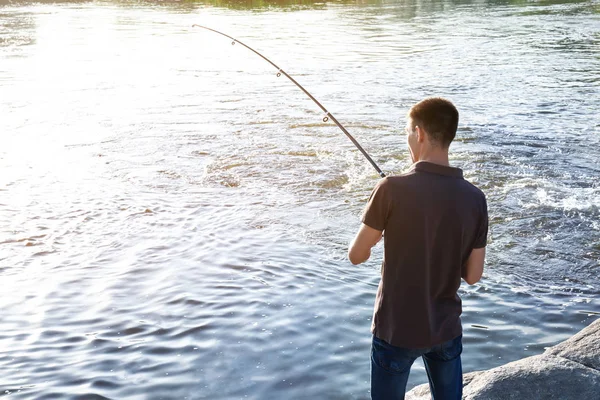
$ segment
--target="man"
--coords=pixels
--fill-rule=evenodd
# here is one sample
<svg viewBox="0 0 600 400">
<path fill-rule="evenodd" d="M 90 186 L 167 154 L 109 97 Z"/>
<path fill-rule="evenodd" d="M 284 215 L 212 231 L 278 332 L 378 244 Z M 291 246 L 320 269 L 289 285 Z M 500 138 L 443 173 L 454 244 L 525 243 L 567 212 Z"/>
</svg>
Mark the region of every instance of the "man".
<svg viewBox="0 0 600 400">
<path fill-rule="evenodd" d="M 462 170 L 449 165 L 448 150 L 458 127 L 458 112 L 450 101 L 439 98 L 427 98 L 413 106 L 408 113 L 406 129 L 408 143 L 413 163 L 408 173 L 382 179 L 373 190 L 363 215 L 362 224 L 349 249 L 349 259 L 355 265 L 368 260 L 373 246 L 381 239 L 384 231 L 384 256 L 381 271 L 382 276 L 377 293 L 372 328 L 373 338 L 371 356 L 371 399 L 403 399 L 411 366 L 416 358 L 422 356 L 428 376 L 432 396 L 435 400 L 446 399 L 460 400 L 462 396 L 462 368 L 460 355 L 462 351 L 461 301 L 457 293 L 462 278 L 469 284 L 475 284 L 482 277 L 488 228 L 487 204 L 483 193 L 463 178 Z"/>
</svg>

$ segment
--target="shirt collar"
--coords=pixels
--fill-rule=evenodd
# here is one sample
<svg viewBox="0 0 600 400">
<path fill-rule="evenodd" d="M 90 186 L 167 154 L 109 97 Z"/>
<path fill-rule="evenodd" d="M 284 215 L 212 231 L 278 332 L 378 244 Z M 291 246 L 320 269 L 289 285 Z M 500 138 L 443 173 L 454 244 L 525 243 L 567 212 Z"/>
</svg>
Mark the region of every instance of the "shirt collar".
<svg viewBox="0 0 600 400">
<path fill-rule="evenodd" d="M 423 161 L 419 161 L 411 166 L 409 170 L 412 170 L 431 173 L 448 176 L 459 178 L 463 178 L 463 171 L 459 168 L 441 165 L 429 162 Z"/>
</svg>

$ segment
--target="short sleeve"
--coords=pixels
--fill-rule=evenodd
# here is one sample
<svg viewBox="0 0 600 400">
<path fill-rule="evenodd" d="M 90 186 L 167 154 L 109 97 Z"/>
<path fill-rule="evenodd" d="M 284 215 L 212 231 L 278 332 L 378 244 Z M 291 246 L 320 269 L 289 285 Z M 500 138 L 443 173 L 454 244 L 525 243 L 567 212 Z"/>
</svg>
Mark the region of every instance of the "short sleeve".
<svg viewBox="0 0 600 400">
<path fill-rule="evenodd" d="M 482 193 L 482 215 L 481 215 L 476 237 L 473 248 L 481 248 L 486 247 L 487 242 L 489 219 L 488 217 L 487 202 L 485 197 Z"/>
<path fill-rule="evenodd" d="M 391 200 L 389 193 L 389 182 L 387 178 L 380 180 L 373 190 L 367 204 L 362 216 L 362 222 L 366 225 L 372 228 L 380 231 L 384 231 L 387 224 L 387 220 L 390 212 Z"/>
</svg>

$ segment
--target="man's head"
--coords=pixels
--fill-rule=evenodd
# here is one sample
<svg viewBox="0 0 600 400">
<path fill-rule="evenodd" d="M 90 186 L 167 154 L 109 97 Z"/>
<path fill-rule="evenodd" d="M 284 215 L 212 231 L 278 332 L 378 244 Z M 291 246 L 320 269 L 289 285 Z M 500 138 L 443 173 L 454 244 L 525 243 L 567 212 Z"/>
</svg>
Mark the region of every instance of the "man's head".
<svg viewBox="0 0 600 400">
<path fill-rule="evenodd" d="M 458 124 L 459 116 L 457 109 L 450 101 L 440 98 L 426 98 L 413 106 L 408 112 L 406 129 L 408 136 L 408 143 L 413 157 L 413 161 L 418 161 L 418 154 L 423 143 L 433 148 L 438 148 L 447 152 L 450 145 L 455 136 Z"/>
</svg>

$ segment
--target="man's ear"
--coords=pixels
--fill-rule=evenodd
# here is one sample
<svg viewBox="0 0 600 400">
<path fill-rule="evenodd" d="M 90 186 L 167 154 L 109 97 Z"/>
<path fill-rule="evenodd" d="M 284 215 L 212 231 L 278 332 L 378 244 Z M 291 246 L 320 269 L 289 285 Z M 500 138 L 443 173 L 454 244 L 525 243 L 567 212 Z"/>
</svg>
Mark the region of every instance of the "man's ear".
<svg viewBox="0 0 600 400">
<path fill-rule="evenodd" d="M 417 125 L 416 127 L 415 125 L 415 129 L 417 136 L 417 140 L 419 143 L 423 143 L 425 139 L 425 134 L 423 130 Z"/>
</svg>

